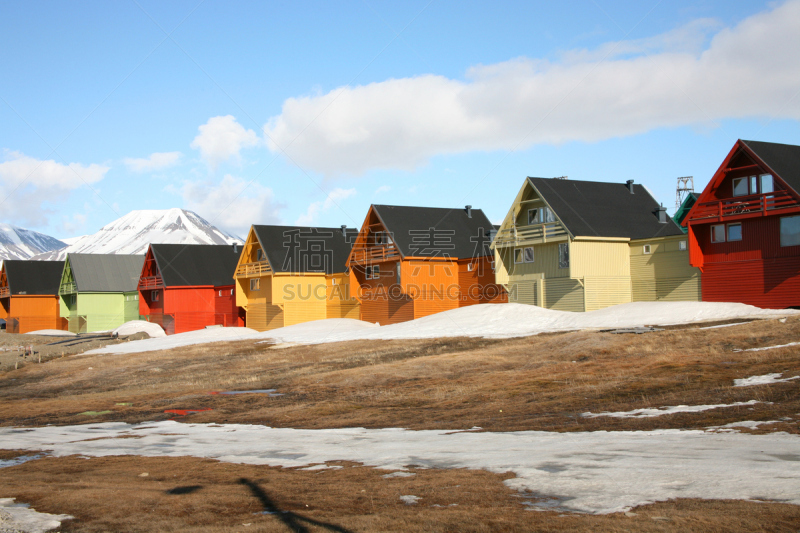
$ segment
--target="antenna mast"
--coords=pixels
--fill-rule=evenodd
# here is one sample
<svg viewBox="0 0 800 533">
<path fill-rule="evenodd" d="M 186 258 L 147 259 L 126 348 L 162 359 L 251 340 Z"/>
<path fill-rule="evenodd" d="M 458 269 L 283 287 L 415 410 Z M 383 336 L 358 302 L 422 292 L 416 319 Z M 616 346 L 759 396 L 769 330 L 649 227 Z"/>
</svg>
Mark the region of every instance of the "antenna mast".
<svg viewBox="0 0 800 533">
<path fill-rule="evenodd" d="M 694 192 L 693 176 L 687 176 L 685 177 L 678 177 L 677 180 L 676 197 L 675 212 L 679 209 L 688 194 Z"/>
</svg>

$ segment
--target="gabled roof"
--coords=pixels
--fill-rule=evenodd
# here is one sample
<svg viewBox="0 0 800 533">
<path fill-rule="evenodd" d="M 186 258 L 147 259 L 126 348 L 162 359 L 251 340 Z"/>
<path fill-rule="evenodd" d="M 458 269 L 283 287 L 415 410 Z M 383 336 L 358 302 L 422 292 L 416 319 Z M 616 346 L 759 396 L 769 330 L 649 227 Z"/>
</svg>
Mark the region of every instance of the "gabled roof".
<svg viewBox="0 0 800 533">
<path fill-rule="evenodd" d="M 4 260 L 3 267 L 6 273 L 9 290 L 12 295 L 26 294 L 31 295 L 58 295 L 62 272 L 64 265 L 64 261 Z"/>
<path fill-rule="evenodd" d="M 535 188 L 565 226 L 572 236 L 642 239 L 679 235 L 683 234 L 682 230 L 668 217 L 667 223 L 659 223 L 657 215 L 659 205 L 644 186 L 633 183 L 633 195 L 625 183 L 614 183 L 528 177 L 528 182 Z"/>
<path fill-rule="evenodd" d="M 300 273 L 323 272 L 329 274 L 345 272 L 346 262 L 358 232 L 355 228 L 347 228 L 343 234 L 342 228 L 281 226 L 253 225 L 253 230 L 260 243 L 273 272 L 280 273 Z"/>
<path fill-rule="evenodd" d="M 471 209 L 471 217 L 464 208 L 444 208 L 380 205 L 372 205 L 373 209 L 394 241 L 403 257 L 435 257 L 468 258 L 492 255 L 489 245 L 489 231 L 495 227 L 480 209 Z"/>
<path fill-rule="evenodd" d="M 69 253 L 67 257 L 78 292 L 132 292 L 137 290 L 139 278 L 141 274 L 145 256 L 141 255 L 84 254 Z"/>
<path fill-rule="evenodd" d="M 236 249 L 230 245 L 174 244 L 151 244 L 150 249 L 156 261 L 163 282 L 166 287 L 175 286 L 211 286 L 215 287 L 233 285 L 233 276 L 236 270 L 241 249 Z"/>
<path fill-rule="evenodd" d="M 688 193 L 679 207 L 674 214 L 673 219 L 676 223 L 680 225 L 686 217 L 690 211 L 692 207 L 696 202 L 699 196 L 696 192 L 689 192 Z M 681 227 L 683 231 L 687 233 L 688 228 Z"/>
<path fill-rule="evenodd" d="M 800 193 L 800 146 L 757 141 L 740 140 L 745 145 L 783 181 L 798 193 Z"/>
</svg>

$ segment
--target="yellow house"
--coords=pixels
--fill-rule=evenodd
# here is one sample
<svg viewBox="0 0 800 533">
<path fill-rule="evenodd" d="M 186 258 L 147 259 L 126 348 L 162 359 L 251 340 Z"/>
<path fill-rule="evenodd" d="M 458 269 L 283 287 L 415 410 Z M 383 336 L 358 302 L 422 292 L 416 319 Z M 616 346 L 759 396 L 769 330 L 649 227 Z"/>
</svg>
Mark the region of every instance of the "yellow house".
<svg viewBox="0 0 800 533">
<path fill-rule="evenodd" d="M 687 238 L 646 189 L 630 180 L 623 184 L 528 177 L 525 181 L 492 243 L 497 263 L 497 282 L 507 286 L 510 302 L 525 303 L 564 311 L 589 311 L 632 301 L 700 301 L 700 271 L 689 265 Z"/>
<path fill-rule="evenodd" d="M 250 230 L 242 251 L 234 277 L 236 284 L 236 305 L 245 309 L 247 327 L 262 331 L 305 322 L 330 318 L 348 318 L 359 319 L 359 303 L 350 294 L 349 275 L 346 271 L 346 263 L 353 241 L 358 233 L 357 229 L 280 226 L 253 225 Z"/>
</svg>

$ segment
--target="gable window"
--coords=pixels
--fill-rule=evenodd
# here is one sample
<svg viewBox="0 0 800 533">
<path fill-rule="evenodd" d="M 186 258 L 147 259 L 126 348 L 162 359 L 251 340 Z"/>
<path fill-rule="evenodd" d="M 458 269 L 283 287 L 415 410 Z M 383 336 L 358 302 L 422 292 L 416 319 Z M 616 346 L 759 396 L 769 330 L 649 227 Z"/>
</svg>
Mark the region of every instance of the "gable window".
<svg viewBox="0 0 800 533">
<path fill-rule="evenodd" d="M 732 224 L 728 224 L 727 231 L 728 229 L 727 241 L 738 241 L 742 240 L 742 232 L 741 223 L 736 223 Z"/>
<path fill-rule="evenodd" d="M 159 301 L 159 296 L 160 298 L 159 291 L 155 290 L 153 291 L 151 291 L 151 300 L 152 302 L 156 302 Z"/>
<path fill-rule="evenodd" d="M 733 178 L 733 196 L 743 196 L 749 194 L 748 185 L 748 178 Z"/>
<path fill-rule="evenodd" d="M 260 291 L 260 278 L 251 278 L 250 281 L 250 290 L 253 291 Z"/>
<path fill-rule="evenodd" d="M 790 217 L 782 217 L 780 220 L 780 245 L 783 247 L 800 245 L 800 216 L 792 216 Z"/>
<path fill-rule="evenodd" d="M 375 245 L 385 245 L 392 244 L 392 240 L 390 234 L 386 231 L 379 231 L 375 233 Z"/>
<path fill-rule="evenodd" d="M 258 262 L 260 262 L 265 260 L 266 258 L 263 249 L 259 248 L 257 249 L 256 258 Z"/>
<path fill-rule="evenodd" d="M 559 254 L 559 268 L 569 268 L 569 243 L 560 243 L 558 248 Z"/>
<path fill-rule="evenodd" d="M 679 251 L 686 251 L 687 249 L 687 241 L 679 241 L 678 245 Z"/>
<path fill-rule="evenodd" d="M 645 244 L 643 247 L 643 253 L 646 254 L 651 254 L 651 245 L 649 244 Z"/>
<path fill-rule="evenodd" d="M 774 185 L 773 178 L 771 174 L 763 174 L 759 176 L 760 184 L 760 192 L 763 194 L 774 192 Z"/>
<path fill-rule="evenodd" d="M 541 208 L 528 209 L 528 225 L 553 222 L 556 221 L 552 211 L 549 207 L 541 207 Z"/>
<path fill-rule="evenodd" d="M 711 243 L 725 242 L 725 225 L 711 225 Z"/>
</svg>

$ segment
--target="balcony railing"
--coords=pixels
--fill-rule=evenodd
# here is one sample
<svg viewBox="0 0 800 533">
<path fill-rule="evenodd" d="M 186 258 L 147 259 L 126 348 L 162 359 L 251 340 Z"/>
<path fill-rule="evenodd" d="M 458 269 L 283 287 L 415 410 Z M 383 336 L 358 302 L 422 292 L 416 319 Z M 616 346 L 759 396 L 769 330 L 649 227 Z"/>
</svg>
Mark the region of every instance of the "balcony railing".
<svg viewBox="0 0 800 533">
<path fill-rule="evenodd" d="M 777 210 L 800 206 L 798 202 L 786 191 L 777 191 L 768 193 L 736 197 L 712 202 L 697 203 L 692 209 L 690 219 L 692 221 L 704 219 L 720 220 L 725 217 L 737 217 L 746 215 L 757 214 L 765 215 L 769 211 Z"/>
<path fill-rule="evenodd" d="M 5 286 L 1 287 L 0 288 L 0 298 L 9 297 L 11 294 L 9 287 Z"/>
<path fill-rule="evenodd" d="M 400 252 L 394 244 L 388 244 L 386 245 L 372 246 L 368 248 L 355 249 L 352 253 L 351 263 L 362 264 L 367 264 L 391 260 L 395 260 L 400 258 Z"/>
<path fill-rule="evenodd" d="M 551 222 L 549 223 L 539 224 L 528 226 L 516 226 L 499 231 L 494 242 L 497 247 L 504 247 L 513 246 L 525 243 L 542 243 L 550 241 L 559 241 L 564 240 L 569 235 L 561 224 L 557 222 Z"/>
<path fill-rule="evenodd" d="M 138 286 L 138 290 L 147 290 L 158 289 L 163 287 L 163 281 L 161 276 L 149 276 L 140 278 Z"/>
<path fill-rule="evenodd" d="M 65 283 L 60 285 L 59 292 L 60 295 L 67 294 L 69 294 L 77 292 L 77 288 L 76 283 L 72 282 L 73 283 Z"/>
<path fill-rule="evenodd" d="M 269 265 L 265 260 L 260 262 L 252 263 L 245 263 L 238 265 L 235 274 L 236 278 L 243 278 L 259 276 L 270 273 L 271 269 Z"/>
</svg>

